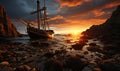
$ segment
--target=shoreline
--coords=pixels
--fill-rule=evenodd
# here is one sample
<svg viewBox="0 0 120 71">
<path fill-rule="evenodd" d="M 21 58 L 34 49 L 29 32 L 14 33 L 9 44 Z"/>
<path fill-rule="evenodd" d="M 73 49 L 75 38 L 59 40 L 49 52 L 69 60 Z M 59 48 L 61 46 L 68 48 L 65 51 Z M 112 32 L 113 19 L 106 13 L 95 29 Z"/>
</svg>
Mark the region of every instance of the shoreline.
<svg viewBox="0 0 120 71">
<path fill-rule="evenodd" d="M 74 49 L 74 47 L 78 47 L 78 46 L 74 46 L 74 47 L 72 47 L 73 44 L 68 46 L 66 44 L 61 44 L 65 42 L 61 41 L 62 39 L 61 40 L 58 40 L 56 39 L 56 40 L 53 40 L 48 42 L 40 42 L 40 41 L 30 41 L 28 44 L 18 43 L 19 42 L 3 44 L 2 45 L 0 45 L 0 50 L 2 50 L 0 51 L 0 54 L 3 54 L 0 57 L 2 57 L 2 60 L 0 60 L 0 64 L 2 64 L 2 61 L 4 63 L 4 62 L 7 62 L 9 65 L 7 67 L 13 69 L 11 71 L 15 71 L 21 69 L 21 65 L 24 71 L 24 67 L 28 68 L 28 70 L 27 71 L 30 71 L 31 68 L 34 71 L 34 68 L 36 71 L 43 71 L 43 70 L 48 70 L 49 71 L 52 67 L 53 71 L 56 71 L 56 69 L 59 69 L 60 71 L 63 71 L 63 69 L 66 69 L 66 71 L 69 71 L 67 69 L 72 69 L 74 71 L 74 70 L 83 70 L 84 71 L 87 68 L 91 70 L 95 69 L 97 65 L 97 68 L 101 69 L 101 67 L 99 66 L 99 64 L 102 65 L 104 67 L 104 63 L 108 62 L 108 63 L 111 63 L 112 62 L 113 66 L 114 64 L 113 64 L 113 61 L 111 61 L 115 59 L 116 61 L 114 61 L 115 62 L 119 60 L 116 60 L 114 57 L 117 56 L 117 59 L 120 57 L 120 55 L 116 55 L 114 57 L 109 57 L 107 56 L 107 58 L 105 60 L 104 58 L 105 56 L 103 57 L 101 54 L 98 53 L 96 51 L 101 49 L 95 48 L 96 50 L 93 50 L 93 48 L 89 47 L 89 51 L 84 51 L 80 49 Z M 96 44 L 90 43 L 86 45 L 94 46 L 94 47 L 99 47 L 99 46 L 97 46 Z M 78 65 L 80 66 L 77 68 Z M 6 68 L 3 68 L 3 69 L 6 69 Z M 94 40 L 96 42 L 96 40 Z M 76 45 L 75 43 L 74 45 Z M 108 60 L 110 60 L 109 62 Z M 58 66 L 56 67 L 56 65 Z M 76 68 L 74 69 L 74 67 Z M 81 43 L 78 43 L 81 44 Z M 118 64 L 118 63 L 115 63 Z M 109 64 L 108 65 L 109 66 Z"/>
</svg>

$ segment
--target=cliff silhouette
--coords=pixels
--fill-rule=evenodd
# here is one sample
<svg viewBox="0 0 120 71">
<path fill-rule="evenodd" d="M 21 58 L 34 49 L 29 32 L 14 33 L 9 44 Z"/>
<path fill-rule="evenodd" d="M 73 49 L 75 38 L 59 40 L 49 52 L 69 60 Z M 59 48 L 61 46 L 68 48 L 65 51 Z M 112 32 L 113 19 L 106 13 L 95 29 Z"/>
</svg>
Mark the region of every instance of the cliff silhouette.
<svg viewBox="0 0 120 71">
<path fill-rule="evenodd" d="M 90 28 L 83 32 L 82 33 L 83 37 L 80 37 L 86 39 L 97 38 L 101 40 L 111 40 L 109 39 L 113 40 L 117 40 L 120 39 L 119 35 L 120 37 L 120 4 L 112 14 L 110 18 L 106 20 L 106 22 L 100 25 L 94 25 L 90 27 Z"/>
<path fill-rule="evenodd" d="M 19 36 L 19 33 L 16 28 L 12 23 L 9 17 L 6 13 L 5 9 L 1 6 L 0 7 L 0 37 L 15 37 Z"/>
</svg>

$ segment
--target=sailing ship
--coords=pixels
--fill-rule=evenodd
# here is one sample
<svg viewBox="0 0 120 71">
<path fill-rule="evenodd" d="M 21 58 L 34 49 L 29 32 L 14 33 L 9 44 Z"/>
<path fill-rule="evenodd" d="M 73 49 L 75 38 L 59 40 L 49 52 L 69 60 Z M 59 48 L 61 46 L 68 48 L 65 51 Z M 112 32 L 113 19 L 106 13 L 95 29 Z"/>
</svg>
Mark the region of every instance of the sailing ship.
<svg viewBox="0 0 120 71">
<path fill-rule="evenodd" d="M 45 1 L 45 0 L 44 1 L 44 7 L 42 8 L 40 8 L 40 2 L 41 1 L 37 0 L 37 10 L 30 13 L 33 14 L 37 13 L 37 24 L 38 24 L 37 28 L 36 28 L 32 26 L 31 27 L 31 23 L 27 21 L 21 19 L 21 22 L 27 24 L 27 32 L 31 40 L 32 39 L 44 39 L 53 38 L 54 31 L 52 30 L 50 30 L 49 25 L 47 20 L 48 20 L 46 12 Z"/>
</svg>

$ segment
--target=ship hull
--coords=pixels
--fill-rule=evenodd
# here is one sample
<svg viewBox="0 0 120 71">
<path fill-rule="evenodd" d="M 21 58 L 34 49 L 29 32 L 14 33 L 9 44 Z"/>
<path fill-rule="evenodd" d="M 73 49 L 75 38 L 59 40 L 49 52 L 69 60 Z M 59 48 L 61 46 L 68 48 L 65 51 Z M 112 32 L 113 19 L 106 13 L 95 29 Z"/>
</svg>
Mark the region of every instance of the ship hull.
<svg viewBox="0 0 120 71">
<path fill-rule="evenodd" d="M 53 30 L 41 30 L 34 28 L 29 27 L 28 29 L 27 27 L 27 32 L 31 40 L 32 39 L 48 39 L 51 38 L 49 39 L 53 38 L 53 34 L 54 34 Z"/>
</svg>

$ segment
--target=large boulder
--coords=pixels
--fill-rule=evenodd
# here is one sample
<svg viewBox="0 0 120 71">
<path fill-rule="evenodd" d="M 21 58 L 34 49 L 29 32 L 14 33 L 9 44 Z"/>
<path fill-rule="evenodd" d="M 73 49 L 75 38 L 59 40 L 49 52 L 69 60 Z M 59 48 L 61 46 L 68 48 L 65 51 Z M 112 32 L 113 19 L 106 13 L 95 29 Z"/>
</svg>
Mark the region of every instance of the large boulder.
<svg viewBox="0 0 120 71">
<path fill-rule="evenodd" d="M 19 33 L 15 27 L 12 23 L 10 19 L 6 13 L 4 8 L 1 6 L 0 7 L 0 37 L 15 37 L 19 36 Z"/>
</svg>

